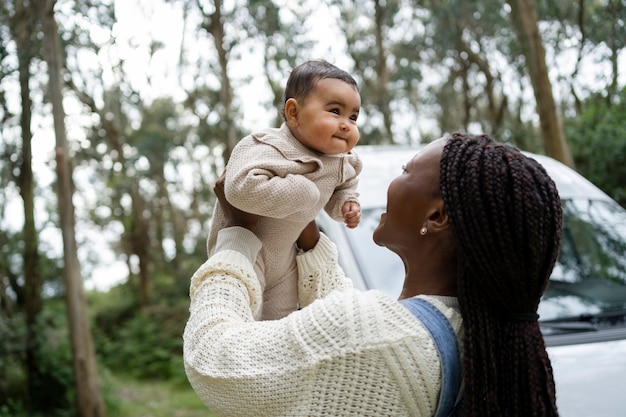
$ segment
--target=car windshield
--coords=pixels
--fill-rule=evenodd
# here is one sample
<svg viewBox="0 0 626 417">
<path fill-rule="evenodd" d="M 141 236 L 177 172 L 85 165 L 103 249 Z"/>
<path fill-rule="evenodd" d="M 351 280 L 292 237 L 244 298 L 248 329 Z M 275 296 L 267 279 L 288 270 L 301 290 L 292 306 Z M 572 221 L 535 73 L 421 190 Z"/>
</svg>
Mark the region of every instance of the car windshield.
<svg viewBox="0 0 626 417">
<path fill-rule="evenodd" d="M 538 313 L 546 320 L 564 317 L 573 317 L 587 314 L 591 315 L 626 307 L 626 211 L 612 201 L 577 199 L 563 201 L 564 217 L 563 239 L 560 257 L 553 271 L 550 284 L 545 293 Z"/>
<path fill-rule="evenodd" d="M 560 257 L 554 269 L 551 280 L 540 305 L 539 312 L 542 320 L 548 320 L 585 315 L 592 315 L 613 310 L 626 308 L 626 211 L 613 201 L 576 199 L 563 201 L 564 215 L 564 230 Z M 383 208 L 363 209 L 360 227 L 348 231 L 348 239 L 368 287 L 381 290 L 396 298 L 400 293 L 404 275 L 403 265 L 398 256 L 386 249 L 376 246 L 372 240 L 372 232 L 378 224 Z"/>
</svg>

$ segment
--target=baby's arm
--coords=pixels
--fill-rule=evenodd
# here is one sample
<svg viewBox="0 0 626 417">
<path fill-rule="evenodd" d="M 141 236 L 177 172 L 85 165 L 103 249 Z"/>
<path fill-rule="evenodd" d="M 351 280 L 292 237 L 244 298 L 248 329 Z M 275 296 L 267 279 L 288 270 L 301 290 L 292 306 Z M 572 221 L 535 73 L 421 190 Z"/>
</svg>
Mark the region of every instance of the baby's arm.
<svg viewBox="0 0 626 417">
<path fill-rule="evenodd" d="M 231 155 L 226 172 L 226 180 L 225 191 L 226 197 L 232 205 L 246 212 L 274 218 L 283 218 L 303 210 L 316 204 L 320 197 L 318 187 L 303 174 L 312 169 L 305 164 L 298 161 L 287 160 L 273 147 L 261 145 L 255 146 L 241 146 Z"/>
<path fill-rule="evenodd" d="M 348 228 L 356 228 L 360 221 L 361 211 L 359 203 L 354 201 L 346 201 L 342 207 L 342 212 L 344 221 Z"/>
<path fill-rule="evenodd" d="M 356 227 L 360 219 L 360 206 L 358 202 L 358 191 L 357 193 L 358 177 L 362 168 L 362 164 L 359 157 L 354 152 L 345 157 L 345 162 L 343 168 L 343 175 L 344 181 L 336 187 L 333 193 L 325 207 L 325 211 L 336 221 L 343 221 L 351 228 Z"/>
</svg>

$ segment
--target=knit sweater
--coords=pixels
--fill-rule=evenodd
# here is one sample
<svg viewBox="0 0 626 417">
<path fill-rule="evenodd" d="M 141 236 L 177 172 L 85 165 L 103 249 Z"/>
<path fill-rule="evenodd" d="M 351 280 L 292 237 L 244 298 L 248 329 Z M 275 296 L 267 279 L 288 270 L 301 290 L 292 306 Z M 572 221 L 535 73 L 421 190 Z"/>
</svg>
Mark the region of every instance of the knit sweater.
<svg viewBox="0 0 626 417">
<path fill-rule="evenodd" d="M 233 150 L 226 169 L 225 196 L 232 205 L 244 211 L 261 215 L 257 228 L 257 235 L 263 243 L 258 259 L 253 263 L 264 294 L 265 304 L 255 317 L 265 319 L 281 318 L 297 309 L 297 269 L 295 260 L 296 252 L 295 242 L 303 229 L 323 208 L 334 220 L 343 221 L 342 206 L 346 201 L 357 201 L 357 177 L 361 170 L 361 161 L 354 152 L 334 155 L 321 154 L 306 147 L 295 138 L 287 126 L 283 124 L 280 129 L 266 129 L 243 138 Z M 218 204 L 215 210 L 207 243 L 209 257 L 214 253 L 217 234 L 225 224 L 222 208 Z"/>
<path fill-rule="evenodd" d="M 323 233 L 315 248 L 298 256 L 300 300 L 304 308 L 280 320 L 255 322 L 253 316 L 261 301 L 261 290 L 252 265 L 261 244 L 247 229 L 232 227 L 219 232 L 216 253 L 196 271 L 191 280 L 191 296 L 190 317 L 184 332 L 184 362 L 189 381 L 200 398 L 217 416 L 290 416 L 432 416 L 436 410 L 441 382 L 440 360 L 434 343 L 425 327 L 407 310 L 396 301 L 379 291 L 362 292 L 354 289 L 337 263 L 337 249 Z M 422 296 L 439 308 L 448 319 L 460 340 L 462 331 L 462 322 L 456 298 Z"/>
</svg>

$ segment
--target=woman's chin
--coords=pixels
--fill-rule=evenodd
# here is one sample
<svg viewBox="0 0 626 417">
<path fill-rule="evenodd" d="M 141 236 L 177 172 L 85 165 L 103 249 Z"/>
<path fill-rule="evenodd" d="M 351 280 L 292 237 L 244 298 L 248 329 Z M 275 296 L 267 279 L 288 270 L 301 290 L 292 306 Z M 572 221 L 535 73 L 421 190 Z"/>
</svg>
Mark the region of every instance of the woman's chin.
<svg viewBox="0 0 626 417">
<path fill-rule="evenodd" d="M 384 229 L 385 217 L 386 213 L 381 214 L 381 219 L 378 226 L 374 229 L 372 237 L 375 244 L 379 246 L 384 246 L 380 239 L 381 239 L 382 230 Z"/>
</svg>

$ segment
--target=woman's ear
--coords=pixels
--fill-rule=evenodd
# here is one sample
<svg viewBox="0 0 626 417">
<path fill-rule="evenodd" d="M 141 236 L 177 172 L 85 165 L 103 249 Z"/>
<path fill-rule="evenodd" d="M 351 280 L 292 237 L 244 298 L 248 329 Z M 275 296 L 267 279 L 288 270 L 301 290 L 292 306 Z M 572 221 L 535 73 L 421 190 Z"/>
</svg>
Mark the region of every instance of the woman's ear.
<svg viewBox="0 0 626 417">
<path fill-rule="evenodd" d="M 286 121 L 290 128 L 297 127 L 298 102 L 293 98 L 289 98 L 285 103 L 284 110 Z"/>
<path fill-rule="evenodd" d="M 430 208 L 427 213 L 427 222 L 426 226 L 429 232 L 434 232 L 446 230 L 450 227 L 449 218 L 442 199 L 437 199 Z"/>
</svg>

